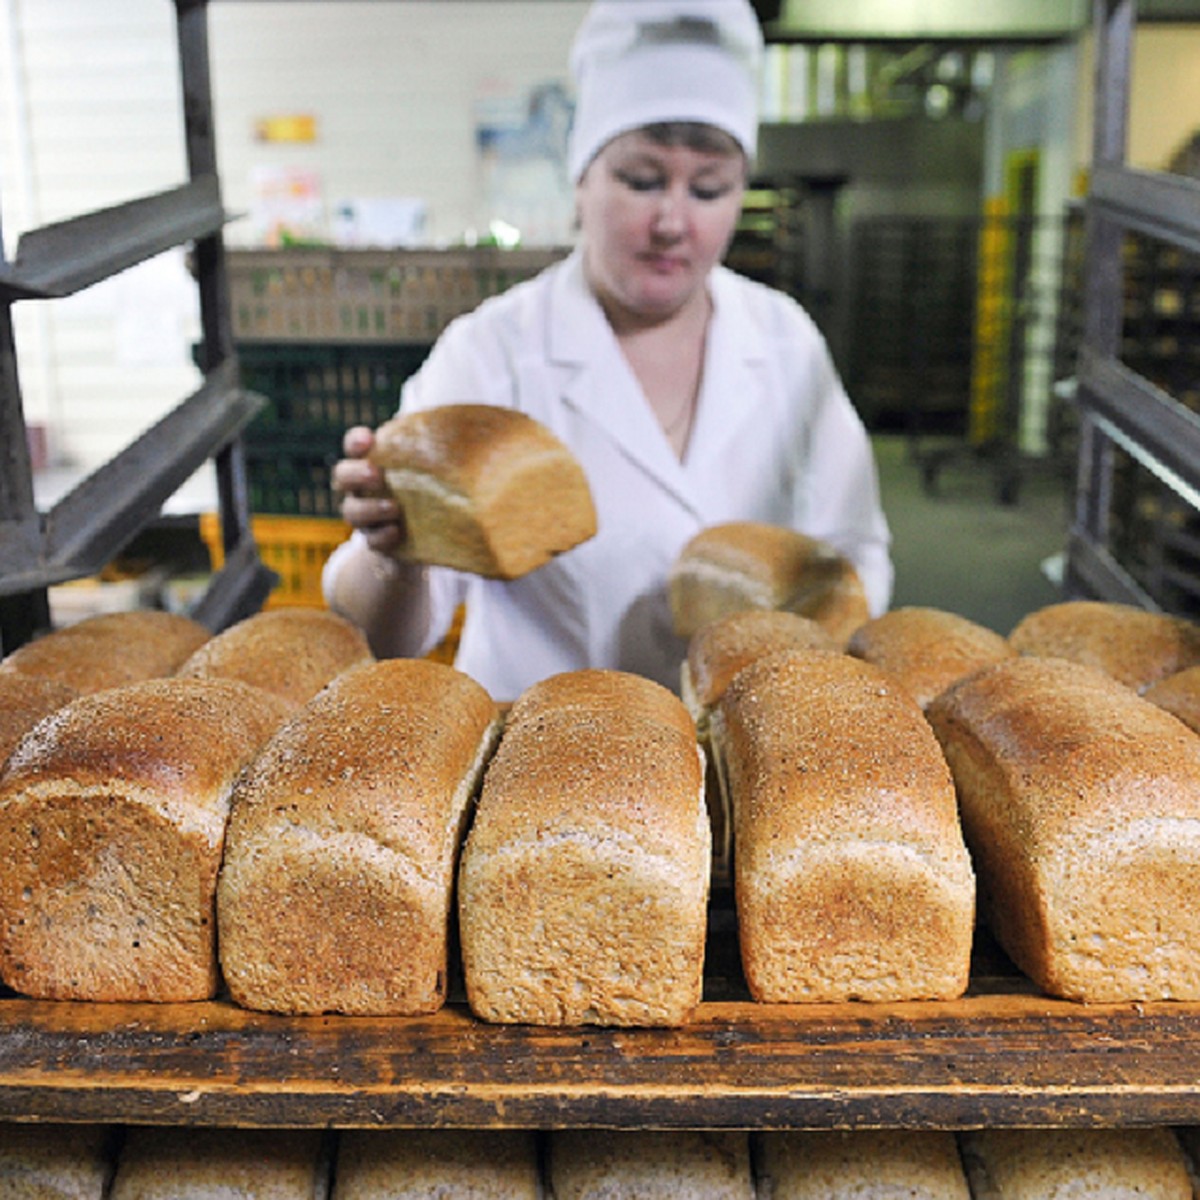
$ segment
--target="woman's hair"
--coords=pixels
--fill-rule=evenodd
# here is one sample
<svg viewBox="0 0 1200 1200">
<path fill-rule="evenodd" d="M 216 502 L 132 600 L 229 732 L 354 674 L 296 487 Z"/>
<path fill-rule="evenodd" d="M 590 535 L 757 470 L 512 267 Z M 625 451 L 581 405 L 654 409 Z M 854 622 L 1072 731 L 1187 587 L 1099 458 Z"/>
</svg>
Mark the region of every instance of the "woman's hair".
<svg viewBox="0 0 1200 1200">
<path fill-rule="evenodd" d="M 744 152 L 738 140 L 724 130 L 710 124 L 691 121 L 652 122 L 639 128 L 639 132 L 658 145 L 669 147 L 681 146 L 696 152 L 743 156 Z"/>
</svg>

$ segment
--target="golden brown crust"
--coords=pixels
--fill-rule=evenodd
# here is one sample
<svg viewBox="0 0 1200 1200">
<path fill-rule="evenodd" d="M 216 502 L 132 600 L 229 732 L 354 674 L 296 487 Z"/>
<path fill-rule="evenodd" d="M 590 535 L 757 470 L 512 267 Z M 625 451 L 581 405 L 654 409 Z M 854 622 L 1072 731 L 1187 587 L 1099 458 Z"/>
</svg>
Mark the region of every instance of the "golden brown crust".
<svg viewBox="0 0 1200 1200">
<path fill-rule="evenodd" d="M 908 688 L 923 709 L 946 687 L 976 670 L 1014 655 L 1018 652 L 1002 635 L 962 616 L 934 608 L 913 606 L 893 610 L 860 626 L 851 637 L 847 647 L 848 654 L 875 664 L 896 677 Z"/>
<path fill-rule="evenodd" d="M 870 615 L 864 589 L 855 567 L 830 545 L 787 528 L 759 522 L 728 522 L 704 528 L 685 544 L 668 574 L 668 593 L 675 633 L 688 639 L 715 619 L 746 609 L 785 610 L 811 618 L 827 630 L 840 647 Z"/>
<path fill-rule="evenodd" d="M 54 679 L 82 694 L 149 679 L 169 676 L 210 637 L 210 631 L 189 617 L 156 610 L 139 610 L 93 616 L 45 635 L 13 651 L 0 662 L 0 671 L 12 671 Z"/>
<path fill-rule="evenodd" d="M 569 679 L 539 690 L 548 702 L 537 707 L 519 698 L 487 773 L 460 870 L 459 911 L 464 968 L 470 1007 L 483 1019 L 551 1024 L 679 1024 L 700 996 L 711 840 L 704 804 L 702 761 L 685 709 L 662 688 L 653 692 L 652 714 L 612 704 L 614 680 L 604 679 L 594 708 L 580 702 L 579 693 L 598 681 L 591 674 L 570 704 L 558 708 L 550 697 L 571 692 Z M 664 720 L 654 709 L 669 696 L 676 716 Z"/>
<path fill-rule="evenodd" d="M 9 755 L 21 739 L 39 720 L 60 708 L 80 694 L 73 688 L 54 679 L 13 671 L 0 673 L 0 774 Z"/>
<path fill-rule="evenodd" d="M 447 921 L 458 849 L 476 783 L 498 726 L 497 709 L 482 687 L 452 667 L 423 660 L 394 659 L 357 666 L 343 673 L 276 734 L 248 769 L 235 794 L 218 894 L 221 958 L 231 995 L 244 1006 L 272 1011 L 404 1014 L 434 1011 L 444 1001 L 447 969 Z"/>
<path fill-rule="evenodd" d="M 288 712 L 282 701 L 236 681 L 170 679 L 134 684 L 81 697 L 40 722 L 19 744 L 0 783 L 0 854 L 8 867 L 0 876 L 0 973 L 13 989 L 44 998 L 108 1000 L 188 1000 L 209 998 L 216 988 L 214 894 L 232 788 L 237 775 Z"/>
<path fill-rule="evenodd" d="M 1066 660 L 1018 657 L 987 668 L 949 688 L 927 710 L 956 778 L 964 828 L 979 874 L 981 914 L 1018 965 L 1047 992 L 1086 1001 L 1200 997 L 1200 830 L 1200 739 L 1183 724 L 1101 671 Z"/>
<path fill-rule="evenodd" d="M 1129 687 L 1139 691 L 1158 679 L 1200 663 L 1200 626 L 1184 618 L 1142 610 L 1131 605 L 1086 600 L 1061 602 L 1038 610 L 1023 618 L 1008 636 L 1011 643 L 1022 655 L 1063 658 L 1102 670 Z"/>
<path fill-rule="evenodd" d="M 844 655 L 792 650 L 761 659 L 737 674 L 714 714 L 711 734 L 734 814 L 735 885 L 744 968 L 753 995 L 771 1001 L 861 999 L 944 998 L 960 994 L 966 985 L 974 912 L 974 882 L 959 826 L 951 777 L 934 737 L 912 697 L 880 669 Z"/>
<path fill-rule="evenodd" d="M 768 610 L 746 610 L 719 618 L 700 629 L 689 641 L 686 662 L 685 703 L 690 695 L 693 702 L 693 718 L 717 703 L 732 679 L 744 666 L 768 654 L 789 649 L 802 649 L 838 651 L 838 644 L 828 630 L 814 620 L 791 612 Z"/>
<path fill-rule="evenodd" d="M 1151 685 L 1143 692 L 1144 698 L 1180 719 L 1194 731 L 1200 733 L 1200 666 L 1194 666 L 1164 677 Z"/>
<path fill-rule="evenodd" d="M 252 615 L 211 638 L 179 667 L 179 677 L 235 679 L 267 691 L 299 707 L 344 670 L 374 658 L 363 633 L 348 620 L 328 610 L 298 607 L 274 609 Z"/>
<path fill-rule="evenodd" d="M 596 515 L 590 489 L 579 463 L 564 444 L 544 425 L 518 410 L 475 404 L 455 404 L 399 415 L 378 428 L 371 457 L 404 511 L 407 539 L 402 555 L 415 561 L 447 566 L 490 577 L 518 578 L 596 534 Z"/>
</svg>

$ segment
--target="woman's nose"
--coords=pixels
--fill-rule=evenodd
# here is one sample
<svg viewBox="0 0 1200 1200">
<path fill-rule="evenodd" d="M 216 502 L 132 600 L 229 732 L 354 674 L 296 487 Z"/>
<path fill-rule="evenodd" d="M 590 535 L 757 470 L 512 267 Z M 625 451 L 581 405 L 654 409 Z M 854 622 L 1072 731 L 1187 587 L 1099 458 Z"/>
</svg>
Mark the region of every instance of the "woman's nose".
<svg viewBox="0 0 1200 1200">
<path fill-rule="evenodd" d="M 668 188 L 661 193 L 656 209 L 654 224 L 655 231 L 661 235 L 677 235 L 683 231 L 686 226 L 686 196 L 680 191 Z"/>
</svg>

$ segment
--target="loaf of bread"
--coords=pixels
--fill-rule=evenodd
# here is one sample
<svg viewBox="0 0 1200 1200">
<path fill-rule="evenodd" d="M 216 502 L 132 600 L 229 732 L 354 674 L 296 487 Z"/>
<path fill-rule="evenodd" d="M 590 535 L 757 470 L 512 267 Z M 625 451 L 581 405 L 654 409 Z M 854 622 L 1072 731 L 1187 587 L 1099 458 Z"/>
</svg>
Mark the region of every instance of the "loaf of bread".
<svg viewBox="0 0 1200 1200">
<path fill-rule="evenodd" d="M 0 773 L 10 754 L 25 733 L 40 720 L 79 695 L 73 688 L 54 679 L 14 671 L 0 674 Z"/>
<path fill-rule="evenodd" d="M 950 772 L 919 707 L 906 690 L 878 668 L 843 654 L 795 651 L 762 658 L 737 674 L 711 718 L 711 738 L 733 813 L 735 897 L 744 973 L 754 999 L 773 1002 L 947 998 L 959 996 L 967 985 L 974 917 L 974 878 L 960 828 Z"/>
<path fill-rule="evenodd" d="M 520 1130 L 399 1129 L 395 1130 L 346 1130 L 340 1133 L 331 1200 L 542 1200 L 537 1133 Z"/>
<path fill-rule="evenodd" d="M 211 638 L 180 666 L 178 673 L 181 677 L 235 679 L 268 691 L 295 706 L 303 705 L 338 674 L 354 665 L 374 660 L 363 633 L 344 617 L 325 609 L 296 607 L 273 609 L 251 615 Z"/>
<path fill-rule="evenodd" d="M 517 699 L 486 775 L 474 822 L 464 847 L 459 879 L 459 922 L 467 997 L 473 1011 L 484 1020 L 541 1024 L 674 1025 L 684 1022 L 701 996 L 711 844 L 704 797 L 702 759 L 686 709 L 668 690 L 644 678 L 618 672 L 582 670 L 545 680 Z"/>
<path fill-rule="evenodd" d="M 107 1200 L 115 1147 L 114 1130 L 104 1125 L 73 1125 L 0 1122 L 0 1199 L 5 1200 Z"/>
<path fill-rule="evenodd" d="M 283 719 L 287 706 L 268 694 L 233 681 L 170 678 L 133 684 L 80 697 L 36 724 L 12 752 L 0 790 L 0 975 L 15 991 L 47 999 L 184 1001 L 211 998 L 217 987 L 215 891 L 232 788 L 238 774 Z"/>
<path fill-rule="evenodd" d="M 1063 658 L 1101 670 L 1139 692 L 1160 678 L 1200 663 L 1200 625 L 1181 617 L 1146 611 L 1135 606 L 1101 601 L 1077 600 L 1050 605 L 1025 616 L 1009 634 L 1010 643 L 1023 655 Z"/>
<path fill-rule="evenodd" d="M 851 637 L 847 649 L 850 654 L 881 667 L 905 685 L 923 709 L 946 687 L 976 670 L 1017 654 L 1015 648 L 1001 635 L 963 616 L 935 608 L 914 606 L 895 609 L 861 625 Z"/>
<path fill-rule="evenodd" d="M 81 694 L 174 674 L 181 664 L 210 637 L 210 630 L 186 616 L 155 610 L 138 610 L 94 616 L 45 634 L 8 654 L 0 663 L 0 671 L 11 671 L 54 679 Z"/>
<path fill-rule="evenodd" d="M 471 803 L 499 726 L 496 707 L 482 687 L 450 666 L 418 659 L 391 659 L 365 664 L 342 673 L 274 736 L 246 772 L 235 792 L 218 892 L 218 922 L 221 966 L 232 998 L 247 1008 L 290 1013 L 415 1014 L 435 1011 L 446 999 L 448 927 L 459 848 Z"/>
<path fill-rule="evenodd" d="M 328 1194 L 328 1161 L 320 1130 L 156 1127 L 133 1126 L 127 1130 L 114 1177 L 110 1200 L 314 1200 L 323 1200 Z"/>
<path fill-rule="evenodd" d="M 1060 659 L 1014 658 L 980 672 L 945 691 L 927 711 L 956 779 L 964 830 L 978 872 L 981 914 L 1015 963 L 1048 993 L 1082 1001 L 1111 1002 L 1156 999 L 1200 999 L 1200 738 L 1178 720 L 1096 669 Z"/>
<path fill-rule="evenodd" d="M 972 1200 L 955 1136 L 947 1130 L 865 1130 L 771 1131 L 757 1135 L 755 1161 L 759 1200 L 920 1200 Z"/>
<path fill-rule="evenodd" d="M 863 584 L 854 566 L 830 545 L 784 527 L 755 522 L 729 522 L 705 528 L 685 543 L 668 575 L 668 595 L 675 633 L 688 639 L 713 620 L 747 609 L 785 610 L 810 618 L 825 628 L 841 649 L 855 629 L 870 617 Z"/>
<path fill-rule="evenodd" d="M 1096 1197 L 1105 1200 L 1192 1200 L 1192 1189 L 1183 1153 L 1170 1128 L 1116 1129 L 992 1129 L 968 1131 L 961 1135 L 962 1156 L 974 1200 L 1040 1200 L 1050 1197 Z"/>
<path fill-rule="evenodd" d="M 596 513 L 589 485 L 578 460 L 548 428 L 519 410 L 476 404 L 456 404 L 398 415 L 378 428 L 371 456 L 403 511 L 407 539 L 400 555 L 414 561 L 447 566 L 480 575 L 509 579 L 523 576 L 597 533 Z"/>
<path fill-rule="evenodd" d="M 554 1200 L 754 1200 L 748 1135 L 743 1132 L 608 1130 L 556 1130 L 550 1134 L 547 1173 Z"/>
<path fill-rule="evenodd" d="M 1200 733 L 1200 666 L 1195 666 L 1167 675 L 1151 685 L 1142 693 L 1146 699 L 1180 719 L 1194 731 Z"/>
</svg>

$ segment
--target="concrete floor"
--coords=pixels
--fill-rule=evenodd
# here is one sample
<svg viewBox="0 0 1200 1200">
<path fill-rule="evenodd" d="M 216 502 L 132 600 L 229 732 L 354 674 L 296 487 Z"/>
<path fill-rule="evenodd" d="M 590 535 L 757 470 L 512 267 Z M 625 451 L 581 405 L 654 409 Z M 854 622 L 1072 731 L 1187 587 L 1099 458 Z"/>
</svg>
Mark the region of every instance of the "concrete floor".
<svg viewBox="0 0 1200 1200">
<path fill-rule="evenodd" d="M 999 502 L 1002 475 L 996 463 L 952 444 L 918 443 L 899 435 L 874 438 L 883 502 L 892 531 L 896 580 L 892 606 L 925 605 L 956 612 L 1005 635 L 1027 612 L 1063 598 L 1052 576 L 1056 558 L 1064 550 L 1070 515 L 1067 473 L 1042 461 L 1017 463 L 1013 504 Z M 927 487 L 922 466 L 942 447 L 953 453 L 933 474 L 933 488 Z"/>
</svg>

